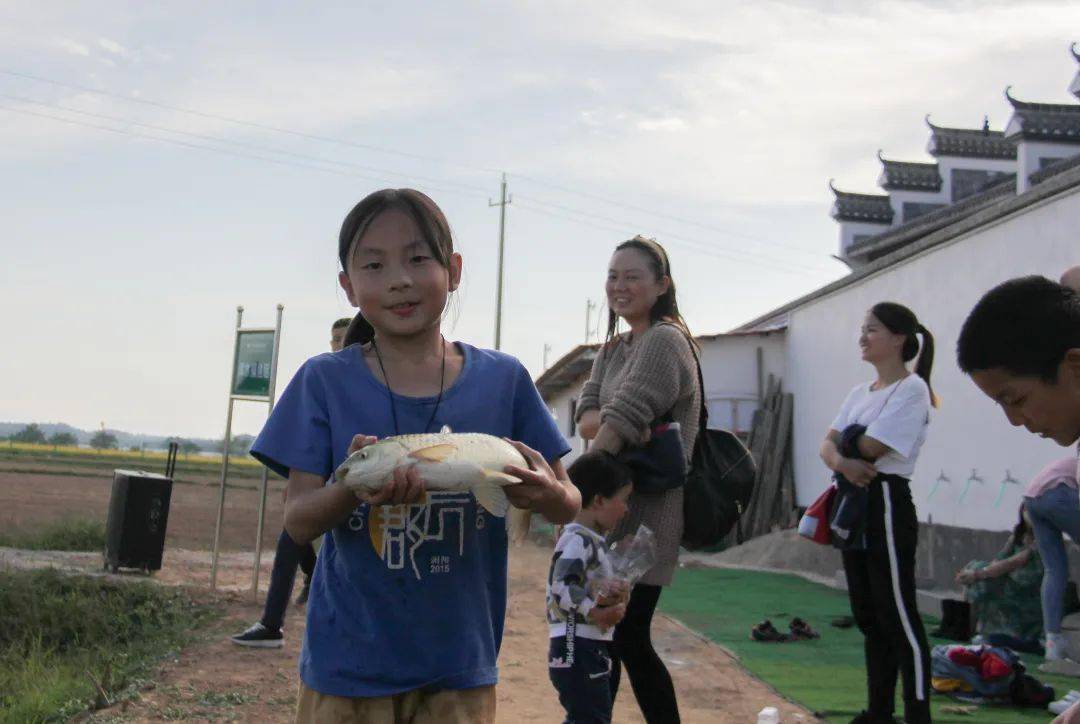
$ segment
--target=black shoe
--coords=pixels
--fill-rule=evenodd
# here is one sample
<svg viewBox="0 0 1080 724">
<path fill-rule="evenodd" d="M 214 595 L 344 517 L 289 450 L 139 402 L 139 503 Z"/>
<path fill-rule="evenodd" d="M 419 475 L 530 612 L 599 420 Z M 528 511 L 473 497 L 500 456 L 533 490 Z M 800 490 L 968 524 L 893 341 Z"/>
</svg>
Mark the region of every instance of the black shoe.
<svg viewBox="0 0 1080 724">
<path fill-rule="evenodd" d="M 790 640 L 790 636 L 777 630 L 769 620 L 766 620 L 752 627 L 751 634 L 751 639 L 760 642 L 785 642 Z"/>
<path fill-rule="evenodd" d="M 241 646 L 261 648 L 281 648 L 283 644 L 283 630 L 273 630 L 266 628 L 261 622 L 255 624 L 241 634 L 235 635 L 229 638 L 233 643 Z"/>
<path fill-rule="evenodd" d="M 302 588 L 295 601 L 295 604 L 299 606 L 305 605 L 309 597 L 310 592 L 311 580 L 311 576 L 305 576 Z"/>
<path fill-rule="evenodd" d="M 790 626 L 791 637 L 794 639 L 817 639 L 821 636 L 808 625 L 805 621 L 800 618 L 796 618 L 791 621 Z"/>
</svg>

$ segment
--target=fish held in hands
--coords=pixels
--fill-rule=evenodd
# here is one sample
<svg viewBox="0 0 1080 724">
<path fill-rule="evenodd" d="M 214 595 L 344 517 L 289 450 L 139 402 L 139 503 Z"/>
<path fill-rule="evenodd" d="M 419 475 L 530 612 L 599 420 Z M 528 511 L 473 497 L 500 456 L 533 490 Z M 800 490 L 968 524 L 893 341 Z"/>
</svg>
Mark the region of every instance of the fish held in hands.
<svg viewBox="0 0 1080 724">
<path fill-rule="evenodd" d="M 505 467 L 511 465 L 527 469 L 530 465 L 517 449 L 504 439 L 481 433 L 443 433 L 401 435 L 385 438 L 354 452 L 336 470 L 335 479 L 354 492 L 376 493 L 392 481 L 394 469 L 414 466 L 430 491 L 471 491 L 480 506 L 496 517 L 505 517 L 511 505 L 503 489 L 507 485 L 520 484 L 521 480 L 504 472 Z"/>
</svg>

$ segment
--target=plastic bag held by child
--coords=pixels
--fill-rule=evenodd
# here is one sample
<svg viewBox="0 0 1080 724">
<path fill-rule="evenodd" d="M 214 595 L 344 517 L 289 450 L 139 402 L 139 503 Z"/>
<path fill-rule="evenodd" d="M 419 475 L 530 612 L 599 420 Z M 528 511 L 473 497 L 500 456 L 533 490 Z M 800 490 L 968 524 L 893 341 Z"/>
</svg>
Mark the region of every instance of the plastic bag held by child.
<svg viewBox="0 0 1080 724">
<path fill-rule="evenodd" d="M 612 568 L 612 575 L 598 582 L 599 593 L 606 598 L 617 598 L 625 600 L 634 584 L 650 569 L 656 564 L 656 536 L 646 525 L 640 525 L 633 536 L 626 536 L 615 543 L 611 548 L 609 558 Z"/>
</svg>

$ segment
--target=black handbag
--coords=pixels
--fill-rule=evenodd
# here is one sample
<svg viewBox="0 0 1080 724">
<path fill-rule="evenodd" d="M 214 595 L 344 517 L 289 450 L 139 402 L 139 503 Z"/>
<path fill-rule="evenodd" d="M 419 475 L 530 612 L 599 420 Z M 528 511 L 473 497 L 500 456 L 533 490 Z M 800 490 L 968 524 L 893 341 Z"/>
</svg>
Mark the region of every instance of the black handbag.
<svg viewBox="0 0 1080 724">
<path fill-rule="evenodd" d="M 684 448 L 681 435 L 681 426 L 674 422 L 660 422 L 652 427 L 649 441 L 645 445 L 626 448 L 616 457 L 629 468 L 635 493 L 659 494 L 683 485 L 687 472 Z"/>
<path fill-rule="evenodd" d="M 682 544 L 686 549 L 699 549 L 718 545 L 739 522 L 750 502 L 757 474 L 756 464 L 746 446 L 730 431 L 709 429 L 704 384 L 699 359 L 691 341 L 691 349 L 694 354 L 701 393 L 700 426 L 684 488 L 684 525 Z M 742 543 L 742 533 L 740 525 L 737 530 L 737 542 Z"/>
</svg>

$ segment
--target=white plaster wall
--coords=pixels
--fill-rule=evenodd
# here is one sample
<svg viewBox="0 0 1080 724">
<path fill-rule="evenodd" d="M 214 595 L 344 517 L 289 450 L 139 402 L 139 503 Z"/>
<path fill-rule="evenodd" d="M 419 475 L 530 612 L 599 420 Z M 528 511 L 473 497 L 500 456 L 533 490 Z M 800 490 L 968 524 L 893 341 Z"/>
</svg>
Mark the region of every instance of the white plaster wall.
<svg viewBox="0 0 1080 724">
<path fill-rule="evenodd" d="M 1056 279 L 1064 269 L 1080 261 L 1080 192 L 1074 191 L 895 266 L 793 311 L 787 333 L 787 388 L 795 394 L 794 457 L 798 503 L 807 506 L 826 486 L 829 474 L 817 456 L 820 443 L 845 395 L 856 383 L 873 379 L 874 369 L 860 360 L 857 338 L 865 312 L 876 302 L 890 300 L 909 305 L 935 336 L 937 349 L 932 380 L 943 405 L 933 413 L 930 430 L 912 483 L 920 520 L 1000 531 L 1013 526 L 1024 483 L 1049 461 L 1075 453 L 1009 425 L 1000 409 L 958 371 L 955 348 L 960 326 L 979 297 L 994 285 L 1011 277 L 1039 273 Z M 974 470 L 984 483 L 973 482 L 962 501 L 961 494 Z M 1004 485 L 1004 493 L 998 498 L 1007 472 L 1022 485 Z M 950 478 L 930 497 L 940 473 Z"/>
<path fill-rule="evenodd" d="M 1022 193 L 1030 189 L 1030 175 L 1040 170 L 1040 158 L 1068 158 L 1080 153 L 1080 146 L 1073 144 L 1056 144 L 1048 142 L 1038 141 L 1022 140 L 1018 143 L 1017 154 L 1017 193 Z"/>
<path fill-rule="evenodd" d="M 942 188 L 939 192 L 900 190 L 889 190 L 890 203 L 894 211 L 894 225 L 900 225 L 911 220 L 904 217 L 903 210 L 903 204 L 907 202 L 943 204 L 947 203 L 945 186 L 944 182 Z"/>
<path fill-rule="evenodd" d="M 587 379 L 587 375 L 582 377 L 579 383 L 558 394 L 547 400 L 547 405 L 554 415 L 559 429 L 571 446 L 571 451 L 563 460 L 564 464 L 568 465 L 584 451 L 584 441 L 579 435 L 570 433 L 572 423 L 570 413 L 572 400 L 579 397 L 582 386 Z"/>
<path fill-rule="evenodd" d="M 706 400 L 710 414 L 709 427 L 748 433 L 752 423 L 753 414 L 758 406 L 757 348 L 762 348 L 763 376 L 766 383 L 770 374 L 782 380 L 785 376 L 786 355 L 783 330 L 770 333 L 719 337 L 702 342 L 701 358 Z M 732 404 L 733 398 L 739 401 L 737 405 Z"/>
<path fill-rule="evenodd" d="M 1017 161 L 1010 159 L 987 159 L 963 157 L 947 157 L 943 156 L 937 158 L 940 173 L 943 179 L 943 192 L 947 198 L 947 203 L 953 203 L 951 183 L 951 175 L 954 170 L 981 170 L 1008 173 L 1015 173 L 1017 169 Z"/>
<path fill-rule="evenodd" d="M 844 255 L 850 246 L 854 243 L 855 237 L 864 235 L 873 236 L 883 233 L 891 228 L 889 224 L 881 224 L 862 222 L 846 221 L 839 223 L 840 231 L 840 255 Z"/>
</svg>

